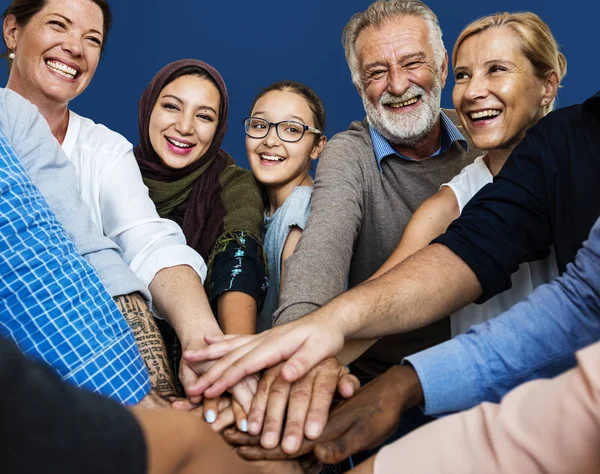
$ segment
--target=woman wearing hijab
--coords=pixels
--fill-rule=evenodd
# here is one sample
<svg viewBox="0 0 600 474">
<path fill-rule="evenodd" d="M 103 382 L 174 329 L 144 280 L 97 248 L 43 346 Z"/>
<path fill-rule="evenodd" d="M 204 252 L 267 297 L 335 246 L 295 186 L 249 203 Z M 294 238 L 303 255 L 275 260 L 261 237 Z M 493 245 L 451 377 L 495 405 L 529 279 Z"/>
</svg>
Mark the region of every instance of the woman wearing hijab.
<svg viewBox="0 0 600 474">
<path fill-rule="evenodd" d="M 256 328 L 256 316 L 263 302 L 267 286 L 265 264 L 261 238 L 263 204 L 259 188 L 250 171 L 238 167 L 231 156 L 221 148 L 227 127 L 228 95 L 223 79 L 213 67 L 199 60 L 180 60 L 167 65 L 156 74 L 142 95 L 139 106 L 139 125 L 140 143 L 134 152 L 145 183 L 161 217 L 171 219 L 181 226 L 188 243 L 208 262 L 208 274 L 204 287 L 224 333 L 254 333 Z"/>
</svg>

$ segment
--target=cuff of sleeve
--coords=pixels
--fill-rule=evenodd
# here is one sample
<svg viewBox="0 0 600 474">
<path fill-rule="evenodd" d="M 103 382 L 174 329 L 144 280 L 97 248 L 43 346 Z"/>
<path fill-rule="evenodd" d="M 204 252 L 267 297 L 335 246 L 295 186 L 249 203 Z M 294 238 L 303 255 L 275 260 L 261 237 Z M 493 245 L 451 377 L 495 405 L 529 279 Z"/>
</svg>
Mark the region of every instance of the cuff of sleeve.
<svg viewBox="0 0 600 474">
<path fill-rule="evenodd" d="M 101 394 L 126 405 L 136 404 L 149 393 L 151 386 L 148 373 L 138 349 L 132 331 L 127 331 L 123 336 L 115 340 L 107 347 L 73 371 L 63 377 L 64 380 L 73 384 Z"/>
<path fill-rule="evenodd" d="M 402 363 L 410 363 L 417 373 L 422 385 L 425 400 L 424 413 L 430 416 L 465 410 L 474 406 L 481 401 L 481 393 L 476 372 L 473 366 L 471 359 L 460 342 L 456 338 L 446 342 L 417 353 L 405 358 Z"/>
<path fill-rule="evenodd" d="M 307 314 L 317 310 L 320 306 L 313 303 L 296 303 L 276 311 L 273 315 L 273 326 L 279 326 L 299 319 Z"/>
<path fill-rule="evenodd" d="M 205 280 L 207 272 L 207 267 L 202 257 L 194 250 L 186 245 L 169 245 L 161 248 L 153 252 L 140 263 L 135 259 L 132 261 L 130 266 L 132 270 L 141 281 L 148 287 L 158 272 L 163 269 L 180 265 L 188 265 L 198 274 L 203 284 Z"/>
</svg>

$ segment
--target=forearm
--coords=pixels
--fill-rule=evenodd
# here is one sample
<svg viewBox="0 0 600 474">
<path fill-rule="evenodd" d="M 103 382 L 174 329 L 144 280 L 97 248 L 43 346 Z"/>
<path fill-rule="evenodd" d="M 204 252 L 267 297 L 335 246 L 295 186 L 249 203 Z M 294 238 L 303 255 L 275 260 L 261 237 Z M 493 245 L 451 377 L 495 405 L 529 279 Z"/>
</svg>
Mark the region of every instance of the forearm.
<svg viewBox="0 0 600 474">
<path fill-rule="evenodd" d="M 254 334 L 256 331 L 256 323 L 257 307 L 256 300 L 251 296 L 245 293 L 237 291 L 229 291 L 222 294 L 218 299 L 218 318 L 220 327 L 225 334 Z"/>
<path fill-rule="evenodd" d="M 222 333 L 213 314 L 200 279 L 195 271 L 187 264 L 163 269 L 156 274 L 149 287 L 153 299 L 153 303 L 163 317 L 169 321 L 177 333 L 183 348 L 193 343 L 199 343 L 203 345 L 205 335 Z"/>
<path fill-rule="evenodd" d="M 336 355 L 337 360 L 343 365 L 348 365 L 359 357 L 365 352 L 374 344 L 378 341 L 378 338 L 370 338 L 368 339 L 350 339 L 345 341 L 343 349 Z"/>
<path fill-rule="evenodd" d="M 170 367 L 162 337 L 151 312 L 141 295 L 134 293 L 134 294 L 119 296 L 114 298 L 116 304 L 133 332 L 137 344 L 148 371 L 151 383 L 154 389 L 164 398 L 176 395 L 174 377 Z"/>
<path fill-rule="evenodd" d="M 446 316 L 476 299 L 481 292 L 481 288 L 475 275 L 462 260 L 443 245 L 432 245 L 419 252 L 377 279 L 366 282 L 341 295 L 311 315 L 316 321 L 333 322 L 348 339 L 365 339 L 405 332 L 422 327 Z"/>
</svg>

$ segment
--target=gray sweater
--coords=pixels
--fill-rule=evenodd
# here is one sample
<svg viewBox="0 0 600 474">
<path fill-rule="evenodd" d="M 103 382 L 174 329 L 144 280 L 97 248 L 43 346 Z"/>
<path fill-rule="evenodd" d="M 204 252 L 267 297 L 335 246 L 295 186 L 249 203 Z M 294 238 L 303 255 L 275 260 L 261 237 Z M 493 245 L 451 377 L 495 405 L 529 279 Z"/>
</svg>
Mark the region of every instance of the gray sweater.
<svg viewBox="0 0 600 474">
<path fill-rule="evenodd" d="M 274 323 L 278 325 L 295 320 L 325 304 L 346 289 L 346 280 L 349 289 L 368 279 L 384 262 L 396 247 L 411 216 L 424 200 L 437 192 L 441 184 L 448 182 L 480 154 L 471 144 L 467 153 L 457 141 L 443 154 L 418 161 L 409 161 L 399 157 L 388 157 L 381 161 L 382 173 L 378 168 L 366 120 L 352 123 L 347 131 L 335 135 L 326 146 L 321 156 L 315 182 L 309 219 L 295 252 L 286 262 L 285 280 L 278 310 L 274 315 Z M 403 357 L 446 340 L 450 337 L 448 318 L 420 330 L 383 338 L 354 363 L 353 371 L 364 380 L 379 375 L 392 365 L 400 363 Z M 443 110 L 463 133 L 454 110 Z"/>
</svg>

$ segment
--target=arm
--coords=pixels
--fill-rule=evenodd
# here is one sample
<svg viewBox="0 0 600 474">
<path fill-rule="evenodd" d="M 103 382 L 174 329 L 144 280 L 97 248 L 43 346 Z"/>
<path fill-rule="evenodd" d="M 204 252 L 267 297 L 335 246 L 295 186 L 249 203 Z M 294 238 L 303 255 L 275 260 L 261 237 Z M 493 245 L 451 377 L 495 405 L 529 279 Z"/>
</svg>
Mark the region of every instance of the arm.
<svg viewBox="0 0 600 474">
<path fill-rule="evenodd" d="M 361 157 L 349 153 L 348 137 L 338 135 L 328 142 L 321 156 L 317 172 L 311 203 L 311 212 L 305 229 L 293 255 L 285 261 L 285 280 L 278 310 L 274 314 L 274 324 L 279 325 L 295 320 L 316 309 L 344 291 L 352 257 L 354 244 L 358 236 L 362 220 L 362 208 L 364 183 L 360 166 Z"/>
<path fill-rule="evenodd" d="M 523 382 L 537 378 L 554 376 L 573 366 L 575 352 L 600 338 L 600 280 L 597 270 L 600 266 L 600 221 L 597 221 L 590 234 L 589 239 L 578 253 L 574 263 L 568 265 L 565 273 L 551 283 L 539 287 L 525 300 L 501 315 L 485 323 L 472 327 L 469 332 L 443 344 L 406 358 L 417 369 L 425 394 L 425 406 L 427 414 L 436 414 L 467 409 L 483 401 L 499 401 L 506 392 Z"/>
<path fill-rule="evenodd" d="M 450 187 L 444 186 L 434 195 L 425 201 L 415 212 L 408 224 L 397 247 L 392 254 L 382 266 L 369 280 L 377 278 L 393 268 L 418 251 L 424 248 L 434 239 L 446 231 L 451 222 L 460 216 L 459 206 L 454 193 Z M 367 339 L 347 340 L 343 350 L 336 356 L 341 363 L 347 364 L 355 360 L 378 340 L 377 338 Z"/>
<path fill-rule="evenodd" d="M 285 265 L 287 260 L 293 253 L 302 235 L 302 229 L 296 226 L 293 226 L 290 231 L 287 237 L 282 250 L 281 261 L 281 267 L 280 284 L 279 295 L 283 290 L 283 286 L 285 271 Z"/>
<path fill-rule="evenodd" d="M 497 474 L 519 472 L 526 474 L 574 472 L 585 474 L 597 472 L 600 461 L 600 434 L 598 427 L 600 420 L 600 406 L 597 401 L 600 394 L 600 374 L 597 369 L 600 352 L 600 344 L 598 343 L 578 353 L 579 366 L 553 380 L 540 380 L 523 385 L 507 395 L 500 405 L 483 404 L 467 412 L 444 418 L 421 428 L 380 451 L 375 458 L 375 473 L 387 472 L 399 463 L 408 472 L 480 473 Z M 445 449 L 431 449 L 432 446 L 445 446 Z"/>
</svg>

